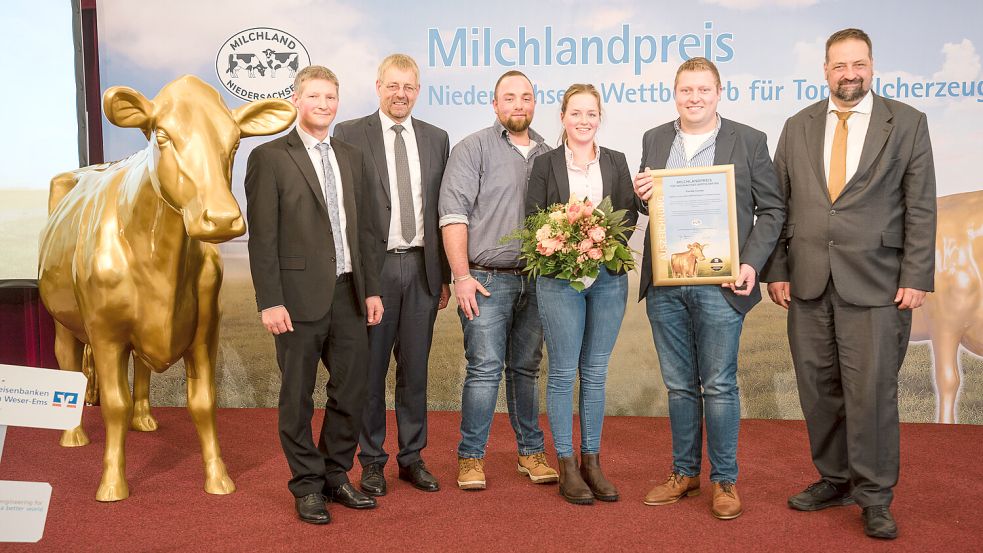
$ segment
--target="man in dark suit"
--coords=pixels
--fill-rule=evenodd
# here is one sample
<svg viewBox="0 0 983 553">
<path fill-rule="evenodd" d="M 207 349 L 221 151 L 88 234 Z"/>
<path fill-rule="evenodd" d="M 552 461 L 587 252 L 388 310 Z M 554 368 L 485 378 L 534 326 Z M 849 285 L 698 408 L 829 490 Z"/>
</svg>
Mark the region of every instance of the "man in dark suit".
<svg viewBox="0 0 983 553">
<path fill-rule="evenodd" d="M 806 511 L 856 503 L 862 507 L 865 532 L 871 537 L 894 538 L 898 530 L 888 508 L 899 471 L 899 421 L 897 403 L 897 375 L 904 358 L 911 329 L 911 313 L 933 288 L 936 223 L 936 199 L 933 157 L 925 115 L 902 103 L 878 97 L 870 91 L 873 72 L 871 41 L 860 29 L 846 29 L 833 34 L 827 41 L 824 70 L 832 96 L 800 111 L 786 122 L 776 151 L 775 164 L 787 200 L 788 222 L 763 277 L 773 301 L 789 310 L 788 331 L 802 409 L 807 423 L 813 460 L 822 479 L 788 500 L 790 508 Z"/>
<path fill-rule="evenodd" d="M 652 179 L 645 170 L 734 164 L 740 270 L 735 283 L 720 285 L 652 286 L 652 245 L 646 232 L 641 273 L 639 300 L 645 299 L 664 382 L 668 391 L 674 465 L 666 482 L 653 488 L 643 501 L 649 505 L 665 505 L 699 493 L 702 443 L 702 419 L 705 412 L 708 455 L 711 463 L 712 515 L 719 519 L 734 519 L 744 511 L 736 487 L 738 469 L 736 456 L 740 414 L 737 372 L 739 341 L 745 314 L 762 299 L 755 279 L 775 246 L 785 218 L 784 207 L 763 132 L 718 116 L 716 109 L 721 93 L 721 80 L 714 64 L 703 58 L 691 58 L 678 68 L 674 90 L 679 119 L 648 131 L 643 138 L 642 168 L 634 183 L 641 211 L 648 213 L 646 203 L 652 194 Z"/>
<path fill-rule="evenodd" d="M 397 459 L 400 478 L 425 491 L 437 491 L 440 485 L 424 464 L 421 454 L 427 443 L 427 380 L 429 355 L 437 310 L 446 307 L 449 296 L 450 273 L 442 245 L 437 210 L 441 180 L 448 156 L 449 142 L 447 132 L 410 115 L 420 89 L 418 66 L 410 56 L 394 54 L 384 59 L 379 67 L 376 87 L 380 102 L 378 111 L 365 117 L 341 123 L 335 127 L 334 136 L 357 146 L 374 166 L 376 177 L 367 191 L 377 198 L 376 225 L 387 233 L 378 240 L 387 251 L 380 280 L 385 313 L 381 323 L 369 330 L 368 394 L 359 441 L 359 460 L 362 466 L 361 487 L 364 492 L 376 496 L 385 495 L 387 490 L 383 469 L 389 457 L 383 448 L 386 432 L 385 387 L 391 354 L 395 352 L 396 366 L 395 406 L 399 448 Z"/>
<path fill-rule="evenodd" d="M 297 73 L 292 100 L 298 111 L 298 125 L 286 135 L 256 148 L 248 158 L 246 182 L 250 267 L 264 326 L 274 335 L 278 363 L 282 374 L 278 425 L 280 440 L 293 476 L 289 483 L 299 517 L 307 523 L 322 524 L 329 522 L 324 495 L 350 508 L 372 508 L 376 501 L 358 491 L 348 481 L 347 472 L 352 467 L 365 397 L 365 358 L 367 354 L 367 325 L 379 324 L 383 313 L 378 276 L 383 248 L 376 237 L 374 196 L 367 192 L 372 172 L 358 149 L 337 139 L 326 140 L 338 106 L 338 79 L 328 68 L 312 65 Z M 313 391 L 319 359 L 330 372 L 323 423 L 318 448 L 312 441 Z"/>
</svg>

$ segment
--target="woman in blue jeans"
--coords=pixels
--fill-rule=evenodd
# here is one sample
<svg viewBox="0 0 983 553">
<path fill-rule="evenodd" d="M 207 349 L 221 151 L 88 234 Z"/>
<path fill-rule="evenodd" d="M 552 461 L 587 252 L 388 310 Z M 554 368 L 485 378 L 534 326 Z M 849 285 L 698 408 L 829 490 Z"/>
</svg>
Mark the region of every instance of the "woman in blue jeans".
<svg viewBox="0 0 983 553">
<path fill-rule="evenodd" d="M 619 496 L 616 487 L 607 480 L 600 469 L 599 455 L 605 403 L 605 385 L 609 360 L 625 312 L 628 286 L 627 273 L 611 273 L 603 265 L 595 282 L 579 293 L 566 280 L 542 276 L 537 279 L 537 297 L 549 359 L 547 394 L 547 412 L 559 463 L 559 492 L 567 501 L 577 504 L 592 504 L 594 500 L 616 501 Z M 630 173 L 624 154 L 597 146 L 594 138 L 601 121 L 601 100 L 598 91 L 591 84 L 573 84 L 566 90 L 562 103 L 563 145 L 535 159 L 528 186 L 526 212 L 530 214 L 556 203 L 566 203 L 571 197 L 589 199 L 596 205 L 610 195 L 615 210 L 628 209 L 625 226 L 634 226 L 637 216 Z M 573 391 L 578 369 L 580 376 L 581 463 L 578 469 L 572 443 Z"/>
</svg>

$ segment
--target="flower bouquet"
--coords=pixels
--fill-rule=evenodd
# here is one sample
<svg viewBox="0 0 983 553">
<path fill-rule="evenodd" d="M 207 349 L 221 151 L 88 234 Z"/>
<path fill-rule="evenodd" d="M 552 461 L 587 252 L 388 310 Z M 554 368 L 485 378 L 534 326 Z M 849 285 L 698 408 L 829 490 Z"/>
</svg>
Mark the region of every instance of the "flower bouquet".
<svg viewBox="0 0 983 553">
<path fill-rule="evenodd" d="M 606 196 L 597 207 L 589 200 L 572 199 L 566 204 L 555 204 L 526 218 L 524 226 L 503 239 L 505 241 L 517 239 L 521 241 L 521 257 L 526 263 L 524 271 L 533 277 L 545 275 L 570 281 L 570 286 L 581 292 L 595 280 L 602 264 L 613 272 L 634 269 L 635 260 L 630 249 L 626 244 L 626 232 L 633 229 L 624 225 L 626 210 L 614 211 L 610 198 Z"/>
</svg>

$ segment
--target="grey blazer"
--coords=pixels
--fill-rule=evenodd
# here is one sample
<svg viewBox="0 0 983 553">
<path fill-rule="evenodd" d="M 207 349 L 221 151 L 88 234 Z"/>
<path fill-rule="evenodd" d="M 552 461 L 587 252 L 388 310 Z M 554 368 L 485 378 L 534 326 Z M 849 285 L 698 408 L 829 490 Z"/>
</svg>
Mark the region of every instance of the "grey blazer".
<svg viewBox="0 0 983 553">
<path fill-rule="evenodd" d="M 759 275 L 775 246 L 785 220 L 785 207 L 768 150 L 766 136 L 763 132 L 721 117 L 721 126 L 716 139 L 714 165 L 731 164 L 735 165 L 735 179 L 738 227 L 739 258 L 741 263 L 751 265 Z M 640 172 L 646 168 L 665 169 L 676 133 L 673 123 L 669 122 L 646 132 L 643 138 L 643 148 Z M 756 283 L 749 296 L 739 296 L 727 288 L 720 287 L 721 293 L 738 312 L 745 313 L 761 300 L 760 288 Z M 646 233 L 642 260 L 639 301 L 645 297 L 652 280 L 650 235 Z M 647 213 L 647 205 L 636 199 L 642 212 Z"/>
<path fill-rule="evenodd" d="M 868 129 L 857 170 L 834 203 L 830 201 L 826 182 L 823 151 L 828 101 L 823 100 L 804 109 L 786 121 L 775 155 L 775 164 L 780 184 L 787 199 L 788 218 L 779 243 L 766 268 L 763 280 L 767 282 L 788 281 L 792 296 L 807 300 L 821 296 L 831 277 L 837 291 L 847 302 L 860 306 L 891 306 L 899 286 L 932 292 L 934 284 L 934 252 L 936 228 L 936 188 L 933 157 L 925 114 L 905 104 L 875 96 Z"/>
<path fill-rule="evenodd" d="M 439 295 L 442 283 L 450 283 L 450 271 L 442 243 L 442 236 L 438 224 L 438 204 L 441 181 L 449 153 L 449 139 L 446 131 L 414 117 L 412 122 L 420 158 L 423 195 L 424 235 L 424 252 L 428 286 L 432 295 Z M 336 124 L 334 131 L 334 136 L 352 144 L 362 150 L 373 166 L 373 174 L 369 191 L 375 196 L 377 209 L 375 215 L 383 248 L 385 249 L 389 230 L 392 200 L 390 196 L 390 183 L 381 123 L 378 111 L 370 115 Z"/>
</svg>

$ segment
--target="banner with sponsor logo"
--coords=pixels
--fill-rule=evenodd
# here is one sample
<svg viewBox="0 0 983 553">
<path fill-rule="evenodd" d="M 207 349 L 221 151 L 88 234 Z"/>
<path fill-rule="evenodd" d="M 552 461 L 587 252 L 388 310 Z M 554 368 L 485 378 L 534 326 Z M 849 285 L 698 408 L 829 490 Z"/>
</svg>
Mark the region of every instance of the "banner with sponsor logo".
<svg viewBox="0 0 983 553">
<path fill-rule="evenodd" d="M 290 96 L 295 71 L 310 63 L 326 65 L 340 78 L 339 121 L 371 114 L 378 106 L 374 83 L 378 62 L 392 51 L 412 55 L 421 67 L 421 90 L 413 114 L 448 131 L 452 143 L 493 122 L 493 86 L 501 72 L 519 68 L 534 82 L 538 104 L 532 126 L 553 145 L 560 135 L 559 105 L 568 84 L 589 81 L 599 87 L 604 101 L 600 143 L 626 154 L 633 171 L 638 168 L 643 131 L 677 117 L 672 92 L 676 66 L 685 59 L 703 55 L 718 64 L 722 77 L 721 115 L 767 132 L 772 150 L 786 118 L 828 94 L 823 68 L 825 39 L 844 27 L 861 27 L 873 37 L 874 93 L 908 103 L 927 114 L 934 147 L 941 220 L 955 221 L 940 238 L 936 306 L 916 312 L 913 342 L 901 375 L 901 408 L 904 421 L 934 421 L 947 412 L 962 422 L 983 423 L 983 361 L 980 350 L 983 307 L 957 301 L 980 294 L 981 212 L 964 209 L 983 195 L 977 160 L 983 130 L 983 70 L 980 63 L 982 4 L 963 0 L 944 13 L 932 4 L 908 0 L 893 3 L 853 2 L 848 11 L 821 1 L 751 0 L 712 0 L 675 6 L 629 0 L 604 3 L 569 1 L 502 10 L 493 6 L 425 1 L 397 6 L 380 0 L 277 3 L 243 0 L 234 5 L 177 0 L 162 5 L 105 0 L 98 3 L 102 85 L 128 84 L 151 98 L 164 84 L 185 73 L 196 74 L 217 88 L 231 107 L 253 99 Z M 272 340 L 262 329 L 255 308 L 243 241 L 223 245 L 226 266 L 222 339 L 218 379 L 224 405 L 275 405 L 277 389 Z M 739 377 L 745 417 L 801 418 L 786 337 L 784 311 L 765 301 L 749 314 L 744 330 Z M 612 360 L 608 384 L 609 414 L 665 415 L 666 400 L 644 307 L 631 301 Z M 464 363 L 459 320 L 451 309 L 439 314 L 431 362 L 430 406 L 436 409 L 459 409 Z M 146 144 L 141 133 L 104 123 L 107 158 L 122 158 Z M 183 402 L 181 370 L 154 376 L 155 403 Z M 245 162 L 250 150 L 265 139 L 243 139 L 233 173 L 233 191 L 243 206 Z M 638 289 L 635 275 L 630 296 Z"/>
</svg>

